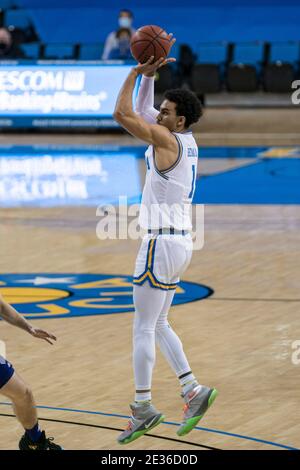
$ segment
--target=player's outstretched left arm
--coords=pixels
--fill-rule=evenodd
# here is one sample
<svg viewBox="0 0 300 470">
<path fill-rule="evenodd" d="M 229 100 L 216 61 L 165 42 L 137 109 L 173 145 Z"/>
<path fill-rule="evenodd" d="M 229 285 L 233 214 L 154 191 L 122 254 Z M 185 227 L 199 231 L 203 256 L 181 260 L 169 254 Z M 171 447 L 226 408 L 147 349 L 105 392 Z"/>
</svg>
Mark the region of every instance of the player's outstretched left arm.
<svg viewBox="0 0 300 470">
<path fill-rule="evenodd" d="M 149 124 L 140 116 L 134 112 L 132 102 L 132 96 L 138 74 L 150 73 L 166 64 L 175 60 L 174 58 L 167 59 L 161 58 L 155 62 L 153 56 L 144 64 L 139 64 L 131 70 L 122 87 L 117 100 L 114 112 L 114 119 L 125 129 L 134 136 L 150 144 L 163 146 L 169 146 L 170 132 L 165 128 L 156 124 Z"/>
<path fill-rule="evenodd" d="M 42 339 L 46 341 L 50 344 L 53 344 L 52 341 L 56 341 L 56 337 L 52 334 L 51 334 L 44 330 L 35 328 L 21 315 L 10 305 L 5 301 L 0 294 L 0 317 L 7 322 L 12 325 L 22 329 L 30 334 L 35 337 Z"/>
</svg>

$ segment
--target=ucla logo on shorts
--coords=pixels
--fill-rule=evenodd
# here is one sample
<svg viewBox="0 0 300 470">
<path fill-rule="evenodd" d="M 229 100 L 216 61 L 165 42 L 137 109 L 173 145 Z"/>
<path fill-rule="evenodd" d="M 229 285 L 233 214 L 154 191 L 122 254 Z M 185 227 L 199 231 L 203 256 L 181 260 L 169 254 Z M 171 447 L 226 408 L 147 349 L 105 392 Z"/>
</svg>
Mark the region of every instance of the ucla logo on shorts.
<svg viewBox="0 0 300 470">
<path fill-rule="evenodd" d="M 0 293 L 8 303 L 12 304 L 19 312 L 29 319 L 60 318 L 66 317 L 100 315 L 130 312 L 134 310 L 132 295 L 132 276 L 101 274 L 44 274 L 14 274 L 0 275 Z M 204 285 L 182 281 L 177 287 L 173 305 L 182 304 L 206 298 L 213 293 L 212 289 Z"/>
</svg>

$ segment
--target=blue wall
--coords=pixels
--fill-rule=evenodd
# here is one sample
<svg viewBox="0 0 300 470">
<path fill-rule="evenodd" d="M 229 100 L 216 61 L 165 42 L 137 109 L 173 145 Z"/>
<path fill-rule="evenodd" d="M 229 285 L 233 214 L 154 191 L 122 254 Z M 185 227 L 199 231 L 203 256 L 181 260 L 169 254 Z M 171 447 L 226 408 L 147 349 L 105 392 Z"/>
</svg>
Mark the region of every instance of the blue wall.
<svg viewBox="0 0 300 470">
<path fill-rule="evenodd" d="M 300 40 L 300 0 L 288 0 L 282 7 L 282 1 L 276 0 L 247 0 L 238 2 L 234 0 L 187 0 L 183 1 L 173 0 L 171 9 L 165 0 L 155 0 L 143 3 L 139 0 L 123 1 L 77 0 L 19 0 L 20 5 L 29 8 L 41 38 L 46 42 L 103 42 L 109 32 L 117 26 L 118 10 L 124 6 L 133 10 L 135 17 L 134 25 L 138 27 L 146 24 L 157 24 L 163 26 L 167 31 L 174 32 L 179 43 L 190 43 L 195 49 L 198 42 L 203 41 L 207 42 L 223 40 L 230 41 L 243 41 L 254 40 L 275 41 Z"/>
<path fill-rule="evenodd" d="M 120 9 L 125 7 L 126 8 L 135 9 L 142 8 L 148 4 L 149 7 L 154 6 L 160 6 L 165 5 L 166 7 L 171 4 L 166 0 L 154 0 L 141 2 L 141 0 L 110 0 L 109 2 L 101 0 L 16 0 L 16 3 L 23 6 L 38 8 L 44 7 L 45 8 L 75 8 L 79 7 L 110 8 L 114 7 Z M 266 5 L 274 7 L 282 5 L 282 0 L 212 0 L 184 0 L 184 6 L 197 6 L 195 7 L 212 5 L 223 6 L 261 6 Z M 284 5 L 294 5 L 299 6 L 299 0 L 286 0 Z M 182 7 L 182 0 L 172 0 L 172 6 Z"/>
</svg>

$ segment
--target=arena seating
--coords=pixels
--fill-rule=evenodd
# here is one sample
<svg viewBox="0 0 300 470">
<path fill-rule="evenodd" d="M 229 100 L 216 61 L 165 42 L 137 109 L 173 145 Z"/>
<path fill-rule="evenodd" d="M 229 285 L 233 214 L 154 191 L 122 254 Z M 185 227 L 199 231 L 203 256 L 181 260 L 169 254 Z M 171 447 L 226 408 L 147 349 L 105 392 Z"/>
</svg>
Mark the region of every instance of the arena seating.
<svg viewBox="0 0 300 470">
<path fill-rule="evenodd" d="M 187 84 L 199 93 L 217 92 L 223 89 L 233 92 L 247 92 L 262 89 L 271 92 L 286 92 L 290 90 L 291 82 L 299 76 L 300 53 L 299 40 L 300 6 L 298 0 L 288 0 L 284 7 L 279 0 L 252 1 L 248 0 L 241 6 L 237 6 L 235 0 L 187 0 L 184 5 L 178 0 L 174 0 L 172 10 L 159 0 L 153 0 L 152 7 L 142 6 L 138 0 L 130 1 L 130 7 L 134 13 L 134 26 L 145 24 L 151 19 L 151 24 L 160 24 L 160 17 L 168 18 L 168 30 L 176 33 L 177 40 L 172 55 L 176 57 L 178 62 L 177 68 L 171 67 L 160 73 L 159 88 L 171 83 L 179 85 L 186 81 L 186 77 L 181 76 L 180 48 L 183 43 L 195 53 L 195 63 L 191 69 L 190 78 Z M 29 30 L 34 25 L 40 40 L 31 39 L 32 43 L 22 45 L 22 49 L 27 59 L 100 60 L 105 39 L 108 33 L 116 28 L 118 11 L 125 6 L 122 1 L 116 0 L 113 5 L 100 6 L 97 0 L 46 0 L 42 2 L 35 0 L 0 0 L 0 9 L 3 13 L 3 24 L 13 32 Z M 195 26 L 187 27 L 192 18 Z"/>
<path fill-rule="evenodd" d="M 297 76 L 297 72 L 299 71 L 300 51 L 299 42 L 289 42 L 285 43 L 274 43 L 270 45 L 268 63 L 264 69 L 263 78 L 263 82 L 265 90 L 271 92 L 289 92 L 291 89 L 291 85 L 293 81 Z"/>
<path fill-rule="evenodd" d="M 229 62 L 226 79 L 227 89 L 230 91 L 241 92 L 246 91 L 248 92 L 257 90 L 264 60 L 265 60 L 265 45 L 261 42 L 254 42 L 252 43 L 238 43 L 233 46 L 232 51 L 232 58 Z"/>
</svg>

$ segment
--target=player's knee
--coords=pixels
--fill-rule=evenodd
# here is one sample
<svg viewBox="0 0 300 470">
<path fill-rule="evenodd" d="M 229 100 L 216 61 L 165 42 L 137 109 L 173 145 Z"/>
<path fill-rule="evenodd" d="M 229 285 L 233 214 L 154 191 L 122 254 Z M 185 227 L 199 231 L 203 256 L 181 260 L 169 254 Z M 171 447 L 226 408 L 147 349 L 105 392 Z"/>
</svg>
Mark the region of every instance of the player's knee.
<svg viewBox="0 0 300 470">
<path fill-rule="evenodd" d="M 134 354 L 136 354 L 140 357 L 143 357 L 145 361 L 150 362 L 154 362 L 155 358 L 155 332 L 154 328 L 149 329 L 147 328 L 140 329 L 136 329 L 134 333 L 134 339 L 133 343 L 134 349 Z"/>
<path fill-rule="evenodd" d="M 33 399 L 33 395 L 32 391 L 30 387 L 26 385 L 24 390 L 23 393 L 23 399 L 26 401 L 32 401 Z"/>
<path fill-rule="evenodd" d="M 133 332 L 135 341 L 148 341 L 155 337 L 155 326 L 153 325 L 135 325 Z"/>
<path fill-rule="evenodd" d="M 24 384 L 17 384 L 10 387 L 9 388 L 7 392 L 7 395 L 12 401 L 20 403 L 25 402 L 27 403 L 32 401 L 33 400 L 33 396 L 31 388 L 28 385 Z"/>
<path fill-rule="evenodd" d="M 27 404 L 25 405 L 32 403 L 33 401 L 33 395 L 31 389 L 26 385 L 25 387 L 20 390 L 19 389 L 18 395 L 16 399 L 17 402 Z"/>
<path fill-rule="evenodd" d="M 158 332 L 166 328 L 170 328 L 170 326 L 168 322 L 167 318 L 162 318 L 157 321 L 155 331 Z"/>
<path fill-rule="evenodd" d="M 155 330 L 155 324 L 153 320 L 151 318 L 149 319 L 144 318 L 142 315 L 136 315 L 134 320 L 133 331 L 134 329 L 134 334 L 137 335 L 141 334 L 141 335 L 150 333 L 151 335 Z"/>
</svg>

